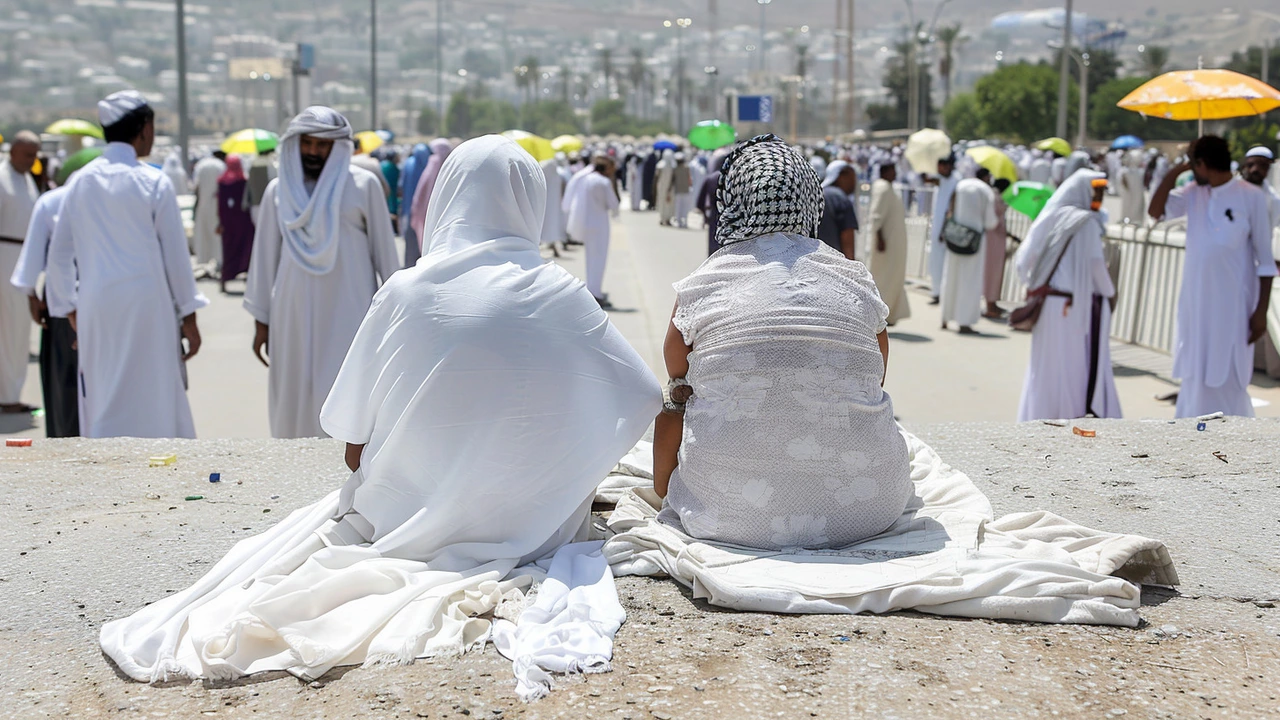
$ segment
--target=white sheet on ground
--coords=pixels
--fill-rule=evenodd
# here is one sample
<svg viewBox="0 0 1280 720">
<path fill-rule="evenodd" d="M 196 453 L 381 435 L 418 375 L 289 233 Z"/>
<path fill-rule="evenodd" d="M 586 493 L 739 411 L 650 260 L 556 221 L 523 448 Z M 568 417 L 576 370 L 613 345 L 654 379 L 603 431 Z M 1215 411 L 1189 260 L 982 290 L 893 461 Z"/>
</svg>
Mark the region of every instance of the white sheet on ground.
<svg viewBox="0 0 1280 720">
<path fill-rule="evenodd" d="M 605 542 L 604 551 L 617 576 L 668 574 L 714 605 L 743 611 L 796 613 L 882 613 L 905 609 L 943 615 L 1042 622 L 1137 626 L 1141 583 L 1175 585 L 1179 582 L 1166 548 L 1157 540 L 1091 530 L 1047 512 L 1016 513 L 993 521 L 989 502 L 968 477 L 944 464 L 931 448 L 905 431 L 916 493 L 902 517 L 886 533 L 840 550 L 775 552 L 697 541 L 655 520 L 660 504 L 651 489 L 627 492 L 609 522 L 616 535 Z"/>
</svg>

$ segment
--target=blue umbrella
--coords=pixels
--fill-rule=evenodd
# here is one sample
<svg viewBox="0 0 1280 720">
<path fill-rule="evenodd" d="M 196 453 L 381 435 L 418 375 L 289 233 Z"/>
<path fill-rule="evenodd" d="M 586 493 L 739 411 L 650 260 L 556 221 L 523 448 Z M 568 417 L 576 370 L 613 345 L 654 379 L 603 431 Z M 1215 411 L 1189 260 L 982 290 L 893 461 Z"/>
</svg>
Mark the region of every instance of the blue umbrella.
<svg viewBox="0 0 1280 720">
<path fill-rule="evenodd" d="M 1126 149 L 1142 148 L 1145 144 L 1143 140 L 1133 135 L 1124 135 L 1115 139 L 1110 147 L 1113 149 Z"/>
<path fill-rule="evenodd" d="M 668 140 L 660 140 L 653 145 L 654 150 L 662 151 L 667 150 L 678 150 L 679 146 L 675 143 Z"/>
</svg>

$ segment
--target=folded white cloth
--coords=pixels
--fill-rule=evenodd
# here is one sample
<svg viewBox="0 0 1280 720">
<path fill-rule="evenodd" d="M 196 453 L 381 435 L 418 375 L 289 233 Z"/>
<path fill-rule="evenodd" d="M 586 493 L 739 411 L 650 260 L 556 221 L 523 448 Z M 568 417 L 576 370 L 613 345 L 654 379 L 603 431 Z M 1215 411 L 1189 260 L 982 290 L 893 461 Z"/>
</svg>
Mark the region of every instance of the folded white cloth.
<svg viewBox="0 0 1280 720">
<path fill-rule="evenodd" d="M 905 609 L 943 615 L 1042 622 L 1137 626 L 1141 583 L 1177 585 L 1177 575 L 1164 544 L 1150 539 L 1090 530 L 1047 512 L 1019 513 L 993 521 L 989 502 L 968 477 L 944 464 L 930 447 L 905 431 L 916 493 L 903 516 L 883 534 L 840 550 L 783 552 L 764 551 L 696 540 L 655 519 L 661 504 L 652 490 L 629 490 L 610 519 L 610 529 L 618 533 L 603 548 L 616 576 L 668 574 L 714 605 L 745 611 L 791 613 L 882 613 Z"/>
<path fill-rule="evenodd" d="M 598 503 L 617 505 L 628 491 L 653 487 L 653 457 L 652 442 L 642 439 L 629 453 L 620 460 L 616 468 L 598 485 L 594 501 Z"/>
<path fill-rule="evenodd" d="M 538 588 L 536 602 L 522 612 L 516 623 L 501 618 L 494 623 L 492 637 L 495 647 L 514 664 L 518 696 L 525 701 L 541 698 L 550 692 L 553 673 L 601 673 L 610 671 L 614 636 L 627 616 L 618 599 L 611 569 L 601 552 L 601 542 L 572 543 L 561 547 L 553 558 L 547 577 Z"/>
</svg>

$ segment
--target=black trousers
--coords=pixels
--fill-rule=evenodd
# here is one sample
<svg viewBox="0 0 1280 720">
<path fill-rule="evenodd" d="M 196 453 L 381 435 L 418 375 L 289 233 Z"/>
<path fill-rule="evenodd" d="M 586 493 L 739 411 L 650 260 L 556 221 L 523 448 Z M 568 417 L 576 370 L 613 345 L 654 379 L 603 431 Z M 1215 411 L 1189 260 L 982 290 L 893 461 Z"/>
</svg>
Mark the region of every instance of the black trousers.
<svg viewBox="0 0 1280 720">
<path fill-rule="evenodd" d="M 44 400 L 46 432 L 49 438 L 80 436 L 78 404 L 78 352 L 73 347 L 77 336 L 67 319 L 49 317 L 41 336 L 39 362 Z"/>
</svg>

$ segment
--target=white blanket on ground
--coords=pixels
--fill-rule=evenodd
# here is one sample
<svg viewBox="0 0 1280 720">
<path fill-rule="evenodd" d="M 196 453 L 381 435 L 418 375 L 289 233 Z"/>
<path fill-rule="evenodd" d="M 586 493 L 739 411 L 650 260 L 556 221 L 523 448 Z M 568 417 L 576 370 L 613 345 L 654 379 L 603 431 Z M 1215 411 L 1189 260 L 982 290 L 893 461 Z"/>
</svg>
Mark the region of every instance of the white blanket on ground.
<svg viewBox="0 0 1280 720">
<path fill-rule="evenodd" d="M 594 502 L 616 506 L 629 491 L 653 487 L 653 456 L 652 441 L 642 439 L 628 454 L 621 459 L 613 471 L 597 487 Z"/>
<path fill-rule="evenodd" d="M 627 491 L 610 520 L 610 529 L 618 533 L 604 544 L 604 552 L 617 576 L 668 574 L 714 605 L 743 611 L 794 613 L 881 613 L 907 609 L 941 615 L 1042 622 L 1137 626 L 1141 583 L 1177 585 L 1177 575 L 1165 546 L 1157 540 L 1090 530 L 1047 512 L 1016 513 L 993 521 L 989 502 L 968 477 L 944 464 L 932 449 L 906 431 L 916 495 L 901 518 L 887 532 L 842 550 L 773 552 L 699 541 L 655 519 L 661 503 L 651 489 Z"/>
</svg>

